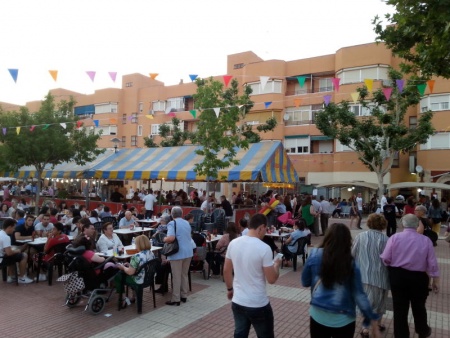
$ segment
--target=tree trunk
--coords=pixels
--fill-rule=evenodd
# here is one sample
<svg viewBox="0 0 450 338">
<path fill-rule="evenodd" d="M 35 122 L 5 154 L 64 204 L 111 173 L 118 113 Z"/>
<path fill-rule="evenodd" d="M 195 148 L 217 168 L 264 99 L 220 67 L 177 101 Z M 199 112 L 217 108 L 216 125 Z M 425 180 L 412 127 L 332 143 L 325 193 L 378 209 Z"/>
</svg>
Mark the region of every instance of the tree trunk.
<svg viewBox="0 0 450 338">
<path fill-rule="evenodd" d="M 40 170 L 36 168 L 37 170 L 36 172 L 37 174 L 35 178 L 37 179 L 36 186 L 35 206 L 35 215 L 38 216 L 39 214 L 39 203 L 41 188 L 41 180 L 42 170 Z"/>
<path fill-rule="evenodd" d="M 385 190 L 383 181 L 384 175 L 380 174 L 382 173 L 377 172 L 378 188 L 378 202 L 381 206 L 381 198 L 383 197 Z"/>
</svg>

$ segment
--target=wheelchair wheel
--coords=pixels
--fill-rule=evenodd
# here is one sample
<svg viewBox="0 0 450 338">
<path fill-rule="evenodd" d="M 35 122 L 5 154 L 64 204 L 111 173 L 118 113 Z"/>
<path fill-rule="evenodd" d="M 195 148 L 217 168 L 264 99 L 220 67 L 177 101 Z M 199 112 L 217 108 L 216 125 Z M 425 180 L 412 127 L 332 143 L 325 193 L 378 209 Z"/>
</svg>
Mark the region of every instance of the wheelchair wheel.
<svg viewBox="0 0 450 338">
<path fill-rule="evenodd" d="M 66 305 L 70 308 L 71 308 L 77 305 L 79 302 L 81 298 L 80 295 L 76 294 L 77 295 L 71 295 L 67 294 L 66 297 Z"/>
<path fill-rule="evenodd" d="M 105 304 L 105 300 L 102 296 L 98 295 L 97 295 L 90 300 L 88 308 L 91 313 L 95 315 L 101 313 L 104 308 Z"/>
</svg>

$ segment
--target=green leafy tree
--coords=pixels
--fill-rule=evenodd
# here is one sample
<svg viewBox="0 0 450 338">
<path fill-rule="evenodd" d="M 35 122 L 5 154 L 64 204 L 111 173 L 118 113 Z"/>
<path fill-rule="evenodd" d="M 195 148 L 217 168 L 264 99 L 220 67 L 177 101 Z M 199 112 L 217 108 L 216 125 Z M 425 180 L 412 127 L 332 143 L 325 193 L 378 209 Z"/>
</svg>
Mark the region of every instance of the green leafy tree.
<svg viewBox="0 0 450 338">
<path fill-rule="evenodd" d="M 317 114 L 316 123 L 317 128 L 325 135 L 337 140 L 357 153 L 359 159 L 366 167 L 377 175 L 378 187 L 378 196 L 382 196 L 384 191 L 383 178 L 391 170 L 395 152 L 406 152 L 414 149 L 417 145 L 425 143 L 430 135 L 434 134 L 434 129 L 431 123 L 432 111 L 421 113 L 415 130 L 405 124 L 405 116 L 409 107 L 417 105 L 420 101 L 420 95 L 415 85 L 408 86 L 400 93 L 397 87 L 394 87 L 390 100 L 387 100 L 381 88 L 370 95 L 366 87 L 358 88 L 359 96 L 359 103 L 370 113 L 365 117 L 357 117 L 349 108 L 349 102 L 345 101 L 338 104 L 330 103 L 322 111 Z M 396 79 L 401 79 L 402 74 L 390 68 L 389 75 L 394 85 Z M 420 79 L 414 78 L 415 83 Z"/>
<path fill-rule="evenodd" d="M 42 103 L 38 112 L 30 113 L 27 108 L 22 107 L 19 112 L 1 112 L 0 117 L 0 125 L 8 131 L 0 134 L 0 156 L 3 160 L 0 164 L 5 171 L 15 171 L 24 166 L 34 166 L 37 173 L 37 178 L 41 178 L 44 168 L 48 165 L 53 167 L 64 162 L 72 161 L 79 165 L 83 165 L 93 160 L 105 150 L 97 149 L 97 142 L 100 136 L 95 134 L 93 130 L 88 130 L 84 127 L 77 128 L 78 118 L 72 114 L 75 103 L 72 97 L 69 101 L 61 101 L 56 104 L 50 92 Z M 38 206 L 39 195 L 41 188 L 41 179 L 37 179 L 36 209 Z M 20 130 L 15 129 L 20 126 Z"/>
<path fill-rule="evenodd" d="M 450 77 L 450 30 L 450 2 L 447 0 L 430 0 L 426 1 L 408 0 L 387 0 L 387 4 L 394 6 L 396 13 L 384 15 L 388 24 L 384 29 L 382 20 L 377 16 L 374 20 L 374 30 L 377 35 L 377 41 L 385 42 L 387 46 L 396 55 L 408 61 L 403 66 L 403 70 L 407 73 L 420 73 L 428 78 L 432 75 L 441 76 L 445 78 Z"/>
<path fill-rule="evenodd" d="M 197 130 L 192 136 L 192 142 L 204 147 L 196 152 L 203 157 L 203 161 L 195 166 L 195 171 L 201 175 L 206 175 L 207 179 L 218 180 L 218 171 L 233 164 L 237 165 L 238 161 L 235 159 L 237 148 L 247 149 L 251 143 L 260 141 L 260 137 L 247 125 L 242 121 L 253 106 L 250 96 L 252 90 L 249 86 L 245 86 L 241 95 L 239 92 L 239 85 L 237 80 L 233 79 L 228 87 L 224 89 L 223 83 L 212 78 L 207 79 L 197 79 L 196 82 L 198 88 L 194 98 L 195 105 L 201 112 L 197 126 Z M 258 126 L 258 131 L 266 132 L 275 128 L 276 124 L 276 119 L 270 118 L 265 125 Z M 221 158 L 218 157 L 218 153 L 225 149 L 225 155 Z M 220 108 L 219 116 L 216 116 L 215 108 Z"/>
<path fill-rule="evenodd" d="M 149 148 L 155 148 L 160 146 L 158 144 L 154 142 L 153 138 L 145 137 L 144 138 L 144 145 Z"/>
<path fill-rule="evenodd" d="M 166 123 L 160 125 L 159 129 L 160 135 L 163 139 L 160 144 L 163 147 L 167 147 L 180 146 L 184 145 L 185 141 L 191 138 L 191 133 L 182 129 L 181 125 L 181 121 L 177 118 L 173 118 L 171 125 Z"/>
</svg>

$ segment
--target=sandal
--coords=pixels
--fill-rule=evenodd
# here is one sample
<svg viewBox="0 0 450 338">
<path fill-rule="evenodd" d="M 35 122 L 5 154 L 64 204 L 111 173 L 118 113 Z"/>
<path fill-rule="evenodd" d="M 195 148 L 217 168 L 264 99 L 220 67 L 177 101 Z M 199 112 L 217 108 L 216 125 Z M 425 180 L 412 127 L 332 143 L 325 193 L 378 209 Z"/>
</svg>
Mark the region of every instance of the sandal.
<svg viewBox="0 0 450 338">
<path fill-rule="evenodd" d="M 381 324 L 379 324 L 378 327 L 380 332 L 384 332 L 386 329 L 385 325 Z"/>
<path fill-rule="evenodd" d="M 360 333 L 361 337 L 364 338 L 369 338 L 369 330 L 367 329 L 363 329 Z"/>
</svg>

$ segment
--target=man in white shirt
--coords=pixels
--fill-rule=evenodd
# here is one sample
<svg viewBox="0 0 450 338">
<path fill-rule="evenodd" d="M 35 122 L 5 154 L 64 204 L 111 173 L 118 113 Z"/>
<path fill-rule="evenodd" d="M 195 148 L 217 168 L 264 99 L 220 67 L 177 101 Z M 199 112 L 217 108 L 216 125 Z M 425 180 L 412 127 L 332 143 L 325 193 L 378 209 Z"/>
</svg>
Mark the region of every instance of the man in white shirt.
<svg viewBox="0 0 450 338">
<path fill-rule="evenodd" d="M 54 226 L 53 227 L 53 223 L 50 223 L 50 215 L 47 214 L 42 216 L 42 221 L 35 226 L 35 230 L 38 237 L 47 237 L 49 233 L 51 233 L 52 230 Z"/>
<path fill-rule="evenodd" d="M 362 217 L 363 211 L 363 203 L 362 194 L 360 193 L 358 193 L 356 199 L 357 206 L 359 218 L 358 219 L 357 227 L 358 229 L 362 229 L 361 224 Z"/>
<path fill-rule="evenodd" d="M 321 236 L 324 236 L 326 231 L 328 227 L 328 222 L 331 214 L 330 209 L 331 207 L 330 202 L 325 199 L 324 196 L 320 196 L 320 202 L 322 213 L 321 211 L 320 217 L 320 221 L 322 233 Z"/>
<path fill-rule="evenodd" d="M 0 263 L 6 263 L 8 266 L 8 273 L 7 282 L 11 283 L 16 281 L 13 272 L 16 267 L 15 263 L 19 262 L 19 269 L 20 273 L 19 277 L 18 282 L 24 284 L 32 283 L 34 281 L 27 277 L 26 273 L 27 263 L 27 253 L 22 253 L 20 249 L 12 249 L 11 244 L 11 239 L 10 235 L 14 233 L 16 222 L 17 221 L 13 219 L 9 218 L 4 221 L 3 226 L 3 230 L 0 231 Z"/>
<path fill-rule="evenodd" d="M 210 199 L 206 199 L 202 202 L 201 206 L 201 210 L 205 212 L 206 213 L 211 213 L 213 209 L 213 205 L 214 199 L 213 197 L 208 198 Z"/>
<path fill-rule="evenodd" d="M 383 207 L 388 204 L 387 201 L 387 192 L 385 192 L 382 197 L 381 200 L 381 210 L 383 210 Z"/>
<path fill-rule="evenodd" d="M 155 197 L 153 194 L 153 190 L 149 188 L 148 193 L 143 199 L 144 204 L 145 202 L 145 207 L 146 211 L 145 216 L 147 219 L 152 218 L 153 214 L 154 204 L 157 202 Z"/>
<path fill-rule="evenodd" d="M 266 233 L 267 225 L 267 216 L 260 214 L 255 214 L 250 220 L 248 236 L 242 236 L 231 241 L 227 249 L 223 274 L 227 289 L 227 295 L 228 299 L 232 300 L 232 308 L 235 324 L 234 337 L 248 337 L 249 331 L 252 324 L 258 337 L 274 337 L 274 318 L 273 313 L 266 290 L 266 279 L 269 284 L 274 284 L 277 280 L 279 276 L 279 270 L 281 263 L 281 259 L 277 259 L 273 261 L 271 248 L 262 241 Z"/>
</svg>

